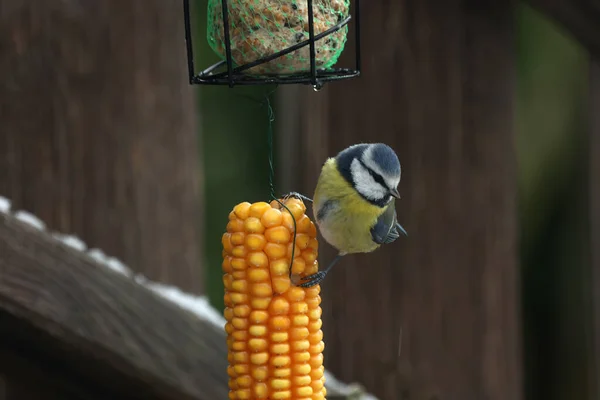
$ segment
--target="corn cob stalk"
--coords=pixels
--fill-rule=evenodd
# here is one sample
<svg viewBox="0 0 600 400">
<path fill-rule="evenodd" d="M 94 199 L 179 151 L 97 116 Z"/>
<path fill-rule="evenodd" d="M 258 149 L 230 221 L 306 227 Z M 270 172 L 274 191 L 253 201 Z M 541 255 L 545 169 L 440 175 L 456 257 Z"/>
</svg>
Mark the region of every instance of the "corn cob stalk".
<svg viewBox="0 0 600 400">
<path fill-rule="evenodd" d="M 315 225 L 305 213 L 306 208 L 300 199 L 290 198 L 284 202 L 289 211 L 276 202 L 239 203 L 230 214 L 226 232 L 222 237 L 223 251 L 223 278 L 225 289 L 225 312 L 228 351 L 229 399 L 266 399 L 321 400 L 325 399 L 323 356 L 324 347 L 320 305 L 320 285 L 305 289 L 293 285 L 289 277 L 289 268 L 292 255 L 294 226 L 293 216 L 296 222 L 296 239 L 292 272 L 302 277 L 318 272 L 318 245 Z"/>
</svg>

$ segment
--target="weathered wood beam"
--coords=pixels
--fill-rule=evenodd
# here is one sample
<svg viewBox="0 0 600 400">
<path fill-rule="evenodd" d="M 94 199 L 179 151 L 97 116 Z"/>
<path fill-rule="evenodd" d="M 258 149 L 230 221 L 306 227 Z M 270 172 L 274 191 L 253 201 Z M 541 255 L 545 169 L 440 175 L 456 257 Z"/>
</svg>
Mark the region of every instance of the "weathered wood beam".
<svg viewBox="0 0 600 400">
<path fill-rule="evenodd" d="M 600 56 L 600 1 L 596 0 L 528 0 L 528 3 L 563 26 L 567 30 L 584 46 L 594 55 Z"/>
<path fill-rule="evenodd" d="M 181 309 L 130 279 L 98 265 L 84 254 L 60 244 L 48 234 L 34 229 L 7 215 L 0 215 L 0 343 L 11 343 L 13 351 L 27 353 L 27 358 L 35 357 L 51 367 L 48 372 L 62 368 L 86 380 L 95 382 L 104 388 L 129 387 L 131 399 L 144 398 L 213 400 L 227 398 L 226 349 L 222 334 L 214 326 Z"/>
<path fill-rule="evenodd" d="M 111 398 L 144 399 L 211 400 L 227 398 L 226 351 L 224 331 L 212 322 L 205 321 L 165 299 L 126 276 L 99 265 L 84 253 L 63 244 L 45 232 L 34 228 L 0 211 L 0 376 L 9 375 L 17 369 L 38 371 L 33 381 L 55 388 L 58 393 L 85 394 L 84 388 L 93 387 L 99 399 Z M 338 388 L 327 385 L 330 400 L 345 399 L 351 387 Z M 66 376 L 72 377 L 78 385 L 65 381 Z"/>
</svg>

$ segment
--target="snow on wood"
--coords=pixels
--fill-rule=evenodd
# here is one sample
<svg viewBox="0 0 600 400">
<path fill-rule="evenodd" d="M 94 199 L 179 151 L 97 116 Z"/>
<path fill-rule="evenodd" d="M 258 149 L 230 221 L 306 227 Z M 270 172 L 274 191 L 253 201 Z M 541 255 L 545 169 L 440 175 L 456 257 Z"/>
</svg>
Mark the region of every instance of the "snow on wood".
<svg viewBox="0 0 600 400">
<path fill-rule="evenodd" d="M 86 244 L 80 239 L 79 238 L 75 236 L 62 234 L 58 233 L 53 233 L 52 236 L 59 240 L 68 246 L 80 251 L 84 252 L 87 248 Z"/>
<path fill-rule="evenodd" d="M 8 199 L 1 196 L 0 197 L 0 212 L 4 213 L 6 214 L 10 212 L 11 204 L 11 203 Z"/>
<path fill-rule="evenodd" d="M 41 230 L 46 230 L 46 225 L 42 220 L 30 213 L 25 211 L 20 210 L 14 213 L 14 217 L 19 220 L 36 229 Z"/>
</svg>

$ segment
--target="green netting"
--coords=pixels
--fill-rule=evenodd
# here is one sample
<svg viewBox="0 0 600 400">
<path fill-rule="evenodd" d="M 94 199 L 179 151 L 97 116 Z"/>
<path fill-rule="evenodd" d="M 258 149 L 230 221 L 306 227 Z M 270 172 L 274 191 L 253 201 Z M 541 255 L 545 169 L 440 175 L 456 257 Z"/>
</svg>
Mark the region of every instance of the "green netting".
<svg viewBox="0 0 600 400">
<path fill-rule="evenodd" d="M 285 49 L 309 38 L 307 0 L 227 0 L 230 25 L 230 40 L 233 60 L 237 67 Z M 310 70 L 309 45 L 244 72 L 251 74 L 290 74 Z M 349 0 L 313 0 L 314 28 L 315 35 L 331 28 L 349 16 Z M 318 68 L 329 68 L 336 63 L 345 45 L 348 30 L 347 26 L 315 42 L 316 64 Z M 207 35 L 210 46 L 219 56 L 225 59 L 225 46 L 221 0 L 208 0 L 208 24 Z"/>
</svg>

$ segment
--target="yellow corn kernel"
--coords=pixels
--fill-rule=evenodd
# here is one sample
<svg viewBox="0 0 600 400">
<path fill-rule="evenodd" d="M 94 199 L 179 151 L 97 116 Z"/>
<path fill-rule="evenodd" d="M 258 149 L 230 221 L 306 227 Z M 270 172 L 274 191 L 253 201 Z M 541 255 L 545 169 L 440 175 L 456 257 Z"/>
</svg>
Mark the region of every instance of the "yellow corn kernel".
<svg viewBox="0 0 600 400">
<path fill-rule="evenodd" d="M 275 208 L 271 208 L 266 210 L 264 214 L 262 215 L 261 220 L 262 224 L 267 228 L 275 227 L 276 226 L 280 226 L 283 220 L 283 216 L 280 210 Z"/>
<path fill-rule="evenodd" d="M 299 234 L 303 234 L 309 232 L 310 228 L 311 221 L 309 217 L 306 215 L 302 215 L 301 218 L 296 221 L 297 236 Z"/>
<path fill-rule="evenodd" d="M 284 202 L 289 211 L 276 202 L 239 203 L 229 214 L 225 232 L 222 237 L 224 299 L 228 353 L 229 399 L 285 399 L 306 400 L 325 399 L 323 356 L 322 352 L 324 347 L 320 303 L 320 287 L 302 288 L 294 285 L 290 279 L 290 263 L 295 281 L 318 271 L 318 247 L 316 227 L 306 214 L 306 208 L 300 199 L 290 198 Z M 294 244 L 294 218 L 296 222 L 296 241 Z M 292 263 L 292 250 L 295 258 Z"/>
<path fill-rule="evenodd" d="M 301 250 L 304 250 L 309 247 L 309 242 L 310 244 L 311 239 L 307 234 L 299 233 L 296 237 L 296 243 Z M 233 237 L 232 240 L 233 242 Z"/>
<path fill-rule="evenodd" d="M 290 262 L 285 259 L 280 259 L 274 261 L 270 263 L 270 267 L 271 277 L 280 276 L 285 276 L 289 274 L 289 263 Z"/>
<path fill-rule="evenodd" d="M 321 342 L 323 338 L 323 332 L 320 330 L 315 333 L 309 335 L 309 340 L 311 344 L 316 344 Z"/>
<path fill-rule="evenodd" d="M 291 361 L 290 357 L 286 355 L 276 355 L 278 356 L 271 357 L 271 365 L 276 368 L 282 368 L 287 367 L 290 365 Z"/>
<path fill-rule="evenodd" d="M 291 393 L 289 390 L 285 390 L 283 391 L 276 391 L 272 392 L 271 399 L 276 400 L 282 400 L 291 399 Z"/>
<path fill-rule="evenodd" d="M 275 343 L 271 345 L 270 350 L 272 354 L 285 354 L 289 353 L 290 348 L 289 344 L 285 343 Z"/>
<path fill-rule="evenodd" d="M 261 310 L 255 310 L 251 312 L 249 317 L 251 322 L 254 324 L 262 325 L 266 324 L 269 318 L 269 313 Z"/>
<path fill-rule="evenodd" d="M 231 251 L 231 255 L 232 255 L 237 258 L 243 258 L 245 257 L 247 253 L 247 249 L 245 246 L 241 245 L 237 246 L 235 246 Z"/>
<path fill-rule="evenodd" d="M 265 202 L 259 202 L 251 205 L 249 209 L 249 216 L 261 219 L 263 215 L 267 210 L 271 208 L 269 204 Z"/>
<path fill-rule="evenodd" d="M 283 213 L 282 214 L 282 226 L 283 226 L 293 233 L 294 231 L 294 224 L 292 216 L 284 209 Z M 231 225 L 237 227 L 240 225 Z M 228 226 L 229 228 L 229 223 Z"/>
<path fill-rule="evenodd" d="M 270 325 L 271 329 L 276 330 L 274 331 L 288 330 L 290 326 L 290 320 L 291 319 L 286 316 L 274 316 L 270 318 Z"/>
<path fill-rule="evenodd" d="M 241 293 L 246 293 L 248 288 L 248 282 L 245 280 L 234 280 L 231 284 L 231 290 L 234 291 Z"/>
<path fill-rule="evenodd" d="M 246 232 L 251 233 L 263 233 L 265 229 L 264 224 L 263 226 L 259 218 L 254 217 L 250 217 L 244 221 L 244 228 Z"/>
<path fill-rule="evenodd" d="M 292 322 L 293 326 L 299 327 L 308 326 L 310 320 L 308 316 L 303 314 L 299 314 L 301 315 L 293 315 L 292 318 Z"/>
<path fill-rule="evenodd" d="M 254 325 L 249 328 L 249 332 L 251 336 L 259 337 L 266 336 L 268 332 L 267 328 L 265 326 L 261 325 Z"/>
<path fill-rule="evenodd" d="M 231 274 L 232 278 L 235 279 L 245 280 L 247 276 L 246 271 L 247 270 L 234 270 Z"/>
<path fill-rule="evenodd" d="M 298 302 L 291 305 L 291 312 L 294 314 L 306 314 L 308 311 L 308 306 L 306 302 L 302 301 Z"/>
<path fill-rule="evenodd" d="M 253 268 L 248 271 L 248 279 L 251 283 L 267 281 L 269 279 L 270 275 L 269 276 L 269 271 L 265 269 Z"/>
<path fill-rule="evenodd" d="M 310 265 L 314 264 L 316 259 L 314 250 L 310 248 L 306 249 L 308 250 L 302 251 L 302 258 L 305 260 L 306 264 L 306 265 Z"/>
<path fill-rule="evenodd" d="M 257 382 L 254 386 L 254 390 L 255 398 L 258 399 L 268 399 L 268 394 L 269 392 L 268 387 L 265 383 L 261 382 Z"/>
<path fill-rule="evenodd" d="M 230 240 L 232 245 L 236 246 L 244 244 L 245 239 L 246 235 L 242 232 L 236 232 L 232 234 L 231 233 Z"/>
<path fill-rule="evenodd" d="M 268 346 L 267 340 L 263 339 L 251 339 L 248 343 L 251 351 L 259 352 L 262 351 L 266 350 Z"/>
<path fill-rule="evenodd" d="M 247 258 L 247 261 L 250 266 L 257 267 L 267 267 L 269 263 L 268 260 L 267 254 L 264 253 L 266 252 L 258 251 L 254 251 L 249 254 Z"/>
<path fill-rule="evenodd" d="M 250 234 L 245 237 L 246 245 L 251 251 L 259 251 L 263 249 L 266 243 L 265 235 L 255 234 Z M 238 243 L 238 239 L 233 237 L 242 233 L 237 233 L 231 236 L 231 240 L 232 244 L 237 245 Z"/>
<path fill-rule="evenodd" d="M 245 272 L 247 268 L 246 260 L 242 258 L 233 258 L 230 262 L 230 263 L 232 270 L 231 272 L 236 271 L 241 271 Z"/>
<path fill-rule="evenodd" d="M 287 254 L 286 252 L 287 257 L 291 259 L 292 255 L 292 250 L 294 259 L 297 257 L 301 257 L 302 256 L 302 252 L 298 245 L 293 246 L 293 244 L 294 243 L 290 242 L 287 247 Z"/>
<path fill-rule="evenodd" d="M 237 219 L 243 221 L 248 218 L 249 214 L 249 210 L 251 206 L 252 205 L 248 202 L 243 202 L 234 207 L 233 211 L 237 217 Z"/>
<path fill-rule="evenodd" d="M 255 298 L 251 299 L 251 307 L 256 310 L 263 310 L 267 309 L 270 303 L 271 298 Z"/>
<path fill-rule="evenodd" d="M 268 367 L 266 366 L 252 366 L 251 370 L 252 374 L 252 376 L 256 381 L 263 382 L 268 379 L 269 374 Z"/>
<path fill-rule="evenodd" d="M 286 276 L 281 276 L 279 277 L 273 277 L 272 280 L 273 287 L 275 292 L 278 293 L 284 293 L 290 288 L 291 284 L 290 279 Z"/>
<path fill-rule="evenodd" d="M 269 312 L 273 315 L 284 315 L 288 314 L 290 308 L 290 304 L 289 303 L 285 298 L 281 297 L 277 297 L 272 300 L 270 305 L 269 308 Z"/>
<path fill-rule="evenodd" d="M 293 384 L 294 386 L 305 387 L 307 386 L 310 387 L 311 380 L 310 376 L 301 376 L 297 377 L 294 377 L 293 380 Z M 312 387 L 311 389 L 311 395 L 312 393 Z"/>
<path fill-rule="evenodd" d="M 230 232 L 240 232 L 244 231 L 244 228 L 243 221 L 242 221 L 238 219 L 236 220 L 230 221 L 227 225 L 227 231 Z"/>
<path fill-rule="evenodd" d="M 271 342 L 276 343 L 282 343 L 288 341 L 289 336 L 287 332 L 275 332 L 271 334 Z"/>
<path fill-rule="evenodd" d="M 298 275 L 300 275 L 304 273 L 306 268 L 306 263 L 303 258 L 299 257 L 298 257 L 294 259 L 292 267 L 292 273 Z"/>
<path fill-rule="evenodd" d="M 300 363 L 304 363 L 308 362 L 311 358 L 311 356 L 310 352 L 306 351 L 297 352 L 293 353 L 293 358 L 294 362 Z"/>
<path fill-rule="evenodd" d="M 275 226 L 268 228 L 265 232 L 265 239 L 271 243 L 285 243 L 285 244 L 289 243 L 293 233 L 292 233 L 285 227 L 281 225 L 277 225 L 279 226 Z"/>
<path fill-rule="evenodd" d="M 296 391 L 297 395 L 301 397 L 307 397 L 312 396 L 313 392 L 313 390 L 311 386 L 303 386 L 296 389 Z"/>
<path fill-rule="evenodd" d="M 253 285 L 252 286 L 252 294 L 257 297 L 271 297 L 273 293 L 271 285 L 269 283 L 263 282 L 265 283 L 257 283 Z"/>
<path fill-rule="evenodd" d="M 270 258 L 268 259 L 279 259 L 286 256 L 287 251 L 287 247 L 281 244 L 269 242 L 265 246 L 263 255 L 264 254 Z M 285 262 L 286 270 L 289 270 L 289 263 Z M 286 260 L 281 260 L 284 261 Z"/>
</svg>

